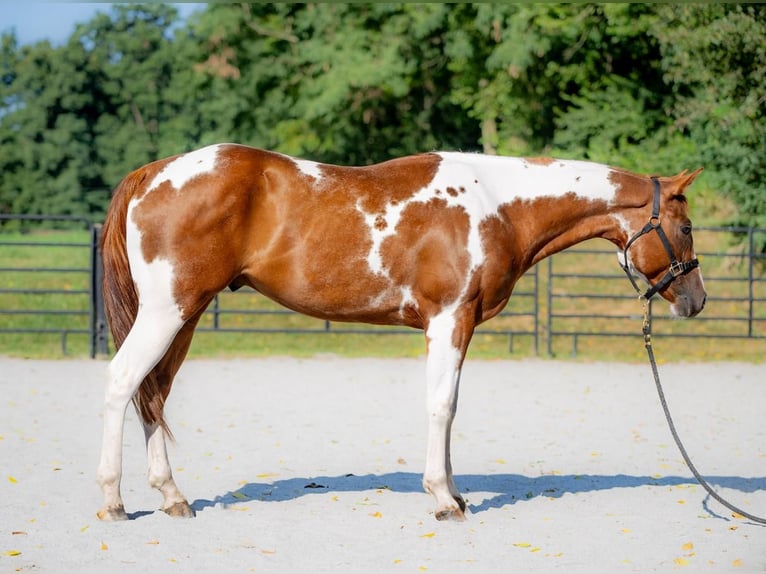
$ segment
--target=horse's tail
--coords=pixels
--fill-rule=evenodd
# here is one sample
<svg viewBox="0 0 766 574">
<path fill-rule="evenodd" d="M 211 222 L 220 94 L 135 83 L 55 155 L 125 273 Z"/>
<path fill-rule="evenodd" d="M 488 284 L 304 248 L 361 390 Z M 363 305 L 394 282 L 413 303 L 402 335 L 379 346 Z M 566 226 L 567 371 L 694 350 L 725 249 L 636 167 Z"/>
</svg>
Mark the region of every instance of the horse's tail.
<svg viewBox="0 0 766 574">
<path fill-rule="evenodd" d="M 126 240 L 126 225 L 128 206 L 138 187 L 146 176 L 140 169 L 125 177 L 115 189 L 102 231 L 101 246 L 103 265 L 103 291 L 106 314 L 116 349 L 120 348 L 135 322 L 138 310 L 138 295 L 129 265 Z M 136 409 L 146 424 L 160 424 L 168 436 L 172 437 L 164 417 L 164 403 L 165 395 L 162 391 L 155 367 L 142 382 L 133 399 Z"/>
</svg>

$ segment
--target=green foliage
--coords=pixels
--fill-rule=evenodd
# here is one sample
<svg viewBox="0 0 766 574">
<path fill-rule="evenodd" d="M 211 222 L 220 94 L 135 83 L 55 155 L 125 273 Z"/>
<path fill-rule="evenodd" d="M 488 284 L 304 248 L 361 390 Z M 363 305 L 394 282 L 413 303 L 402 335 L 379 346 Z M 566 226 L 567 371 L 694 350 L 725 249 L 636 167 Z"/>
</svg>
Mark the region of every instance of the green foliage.
<svg viewBox="0 0 766 574">
<path fill-rule="evenodd" d="M 663 47 L 663 63 L 666 82 L 672 86 L 676 95 L 671 112 L 676 127 L 684 133 L 693 144 L 693 155 L 698 162 L 709 170 L 711 183 L 734 201 L 738 209 L 735 223 L 766 228 L 766 75 L 766 9 L 763 5 L 707 4 L 702 6 L 668 5 L 661 9 L 664 24 L 656 30 Z"/>
<path fill-rule="evenodd" d="M 354 4 L 211 3 L 187 22 L 179 22 L 175 8 L 162 4 L 121 4 L 79 26 L 65 44 L 54 48 L 46 42 L 20 46 L 11 33 L 0 38 L 0 212 L 72 214 L 100 217 L 107 206 L 110 190 L 128 171 L 150 161 L 213 142 L 236 141 L 324 161 L 359 165 L 435 148 L 523 155 L 546 154 L 591 159 L 645 172 L 668 173 L 705 166 L 701 188 L 708 194 L 721 193 L 737 207 L 732 222 L 766 227 L 766 123 L 763 118 L 766 98 L 766 22 L 762 5 L 720 4 Z"/>
</svg>

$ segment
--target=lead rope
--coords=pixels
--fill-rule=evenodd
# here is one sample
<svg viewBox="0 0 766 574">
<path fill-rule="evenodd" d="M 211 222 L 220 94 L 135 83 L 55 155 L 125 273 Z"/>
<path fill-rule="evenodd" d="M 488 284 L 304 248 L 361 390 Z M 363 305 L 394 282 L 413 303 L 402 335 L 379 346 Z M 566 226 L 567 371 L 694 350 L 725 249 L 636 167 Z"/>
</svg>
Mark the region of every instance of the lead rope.
<svg viewBox="0 0 766 574">
<path fill-rule="evenodd" d="M 669 428 L 677 446 L 685 462 L 700 485 L 706 490 L 709 495 L 725 507 L 743 517 L 757 523 L 766 525 L 766 518 L 755 516 L 739 508 L 725 500 L 715 491 L 701 474 L 697 471 L 680 439 L 671 416 L 660 380 L 651 341 L 651 323 L 649 317 L 649 301 L 641 295 L 644 313 L 643 324 L 644 343 L 647 351 L 658 394 Z"/>
</svg>

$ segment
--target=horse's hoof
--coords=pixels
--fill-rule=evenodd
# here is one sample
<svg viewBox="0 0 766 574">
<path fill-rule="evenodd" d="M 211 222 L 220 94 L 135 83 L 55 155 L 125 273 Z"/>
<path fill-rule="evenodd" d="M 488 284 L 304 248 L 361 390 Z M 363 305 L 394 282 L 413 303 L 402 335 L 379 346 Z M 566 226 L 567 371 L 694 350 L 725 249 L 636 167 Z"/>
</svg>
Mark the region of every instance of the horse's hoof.
<svg viewBox="0 0 766 574">
<path fill-rule="evenodd" d="M 461 511 L 464 513 L 466 509 L 466 503 L 464 499 L 460 496 L 459 495 L 454 497 Z"/>
<path fill-rule="evenodd" d="M 100 509 L 96 514 L 97 518 L 103 521 L 124 521 L 128 520 L 128 516 L 125 511 L 124 506 L 120 505 L 115 507 L 109 507 Z"/>
<path fill-rule="evenodd" d="M 435 518 L 439 521 L 450 521 L 461 522 L 466 520 L 464 510 L 460 508 L 451 508 L 442 510 L 435 512 Z"/>
<path fill-rule="evenodd" d="M 190 506 L 187 501 L 183 500 L 175 503 L 167 508 L 163 508 L 163 511 L 168 515 L 173 517 L 182 518 L 191 518 L 195 517 L 195 512 Z"/>
</svg>

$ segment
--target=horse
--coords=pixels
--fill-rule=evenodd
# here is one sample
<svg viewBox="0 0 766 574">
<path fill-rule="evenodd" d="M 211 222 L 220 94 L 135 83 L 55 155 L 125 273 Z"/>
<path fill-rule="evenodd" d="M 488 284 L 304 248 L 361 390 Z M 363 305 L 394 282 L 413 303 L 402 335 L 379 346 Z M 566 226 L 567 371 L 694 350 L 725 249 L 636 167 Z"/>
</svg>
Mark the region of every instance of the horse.
<svg viewBox="0 0 766 574">
<path fill-rule="evenodd" d="M 190 517 L 195 513 L 173 480 L 165 440 L 172 437 L 163 410 L 176 374 L 187 353 L 197 323 L 211 300 L 223 289 L 247 286 L 292 310 L 325 320 L 403 326 L 425 331 L 428 434 L 423 488 L 435 498 L 435 519 L 464 520 L 466 505 L 454 483 L 450 452 L 450 433 L 456 410 L 461 369 L 474 329 L 503 310 L 519 277 L 542 259 L 589 238 L 604 238 L 617 246 L 623 267 L 659 292 L 677 317 L 694 317 L 704 308 L 706 293 L 695 255 L 685 191 L 702 169 L 669 177 L 650 177 L 596 163 L 545 158 L 517 158 L 453 152 L 420 153 L 361 168 L 325 164 L 236 144 L 218 144 L 147 164 L 127 175 L 115 189 L 102 231 L 105 309 L 117 351 L 108 366 L 103 415 L 103 441 L 97 477 L 105 501 L 96 516 L 104 520 L 128 519 L 120 492 L 123 429 L 127 406 L 132 400 L 143 424 L 148 456 L 148 482 L 163 494 L 162 510 L 171 516 Z"/>
</svg>

